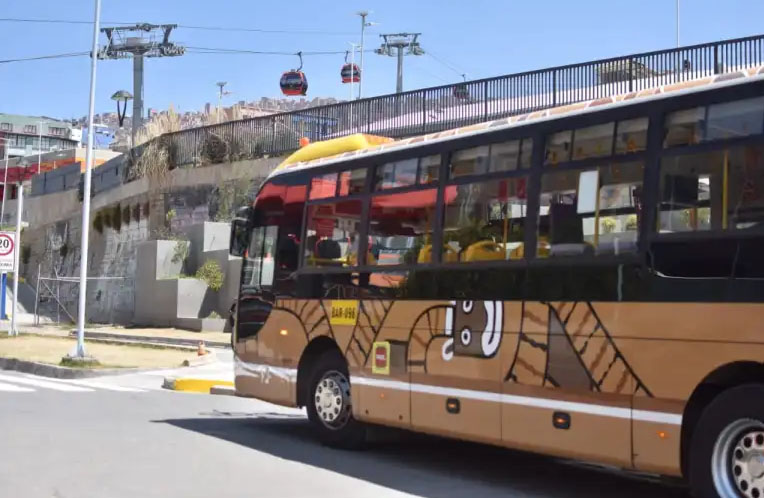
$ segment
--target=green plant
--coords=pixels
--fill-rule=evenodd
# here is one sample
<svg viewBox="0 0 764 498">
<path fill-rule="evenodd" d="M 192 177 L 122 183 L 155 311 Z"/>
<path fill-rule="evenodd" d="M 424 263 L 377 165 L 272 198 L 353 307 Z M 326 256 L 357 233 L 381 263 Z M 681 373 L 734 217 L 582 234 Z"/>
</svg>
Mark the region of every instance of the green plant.
<svg viewBox="0 0 764 498">
<path fill-rule="evenodd" d="M 227 182 L 218 187 L 213 194 L 213 200 L 217 204 L 213 220 L 219 222 L 229 222 L 233 219 L 236 209 L 250 201 L 249 196 L 251 189 L 251 180 L 244 178 Z"/>
<path fill-rule="evenodd" d="M 126 225 L 130 223 L 131 215 L 131 213 L 130 206 L 126 206 L 122 211 L 122 223 Z"/>
<path fill-rule="evenodd" d="M 121 204 L 117 204 L 111 208 L 111 225 L 114 230 L 120 232 L 121 228 L 122 220 Z"/>
<path fill-rule="evenodd" d="M 601 226 L 604 234 L 610 234 L 615 230 L 616 226 L 616 220 L 611 217 L 606 217 L 601 219 Z"/>
<path fill-rule="evenodd" d="M 141 215 L 140 208 L 140 204 L 136 204 L 136 205 L 132 207 L 132 213 L 133 221 L 138 222 L 140 221 L 140 213 Z"/>
<path fill-rule="evenodd" d="M 636 214 L 632 214 L 627 217 L 625 224 L 625 229 L 628 231 L 636 231 L 638 228 L 638 219 Z"/>
<path fill-rule="evenodd" d="M 95 214 L 95 215 L 93 219 L 93 228 L 100 234 L 104 233 L 103 232 L 104 226 L 104 222 L 103 217 L 101 212 L 100 211 Z"/>
<path fill-rule="evenodd" d="M 223 280 L 224 276 L 220 266 L 216 260 L 207 260 L 198 270 L 195 275 L 196 278 L 205 282 L 212 291 L 217 291 L 221 289 L 223 285 Z"/>
<path fill-rule="evenodd" d="M 189 251 L 189 245 L 188 241 L 184 240 L 177 240 L 173 251 L 172 262 L 178 264 L 178 263 L 183 264 L 188 255 Z"/>
<path fill-rule="evenodd" d="M 27 245 L 23 245 L 21 249 L 20 259 L 24 265 L 28 264 L 30 260 L 32 251 L 31 246 Z"/>
<path fill-rule="evenodd" d="M 107 208 L 100 212 L 103 222 L 104 226 L 108 228 L 112 228 L 112 219 L 110 210 Z"/>
<path fill-rule="evenodd" d="M 218 319 L 222 318 L 216 311 L 212 311 L 207 317 L 207 318 Z"/>
</svg>

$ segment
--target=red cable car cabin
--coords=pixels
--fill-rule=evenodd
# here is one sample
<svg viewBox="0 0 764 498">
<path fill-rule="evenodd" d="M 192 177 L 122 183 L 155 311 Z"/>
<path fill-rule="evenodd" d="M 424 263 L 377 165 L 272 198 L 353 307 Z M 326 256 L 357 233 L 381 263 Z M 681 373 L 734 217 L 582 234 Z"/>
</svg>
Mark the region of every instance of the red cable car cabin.
<svg viewBox="0 0 764 498">
<path fill-rule="evenodd" d="M 308 88 L 308 82 L 304 73 L 299 70 L 292 70 L 283 73 L 280 80 L 280 87 L 283 94 L 289 96 L 306 95 Z"/>
<path fill-rule="evenodd" d="M 360 76 L 361 78 L 359 67 L 355 64 L 347 63 L 342 66 L 341 73 L 342 83 L 348 83 L 352 82 L 355 83 L 360 82 Z"/>
</svg>

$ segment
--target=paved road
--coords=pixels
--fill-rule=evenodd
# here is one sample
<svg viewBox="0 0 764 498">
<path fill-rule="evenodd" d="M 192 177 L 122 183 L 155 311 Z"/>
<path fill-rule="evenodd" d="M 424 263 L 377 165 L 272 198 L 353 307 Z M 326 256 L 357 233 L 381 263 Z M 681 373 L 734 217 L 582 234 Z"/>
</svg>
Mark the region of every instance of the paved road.
<svg viewBox="0 0 764 498">
<path fill-rule="evenodd" d="M 683 490 L 645 480 L 557 460 L 495 448 L 411 435 L 380 433 L 365 452 L 344 452 L 323 447 L 314 441 L 303 413 L 252 400 L 164 391 L 151 375 L 92 379 L 81 381 L 55 381 L 12 372 L 0 372 L 0 496 L 34 498 L 185 497 L 368 497 L 379 498 L 409 496 L 438 497 L 563 497 L 675 498 L 686 496 Z"/>
</svg>

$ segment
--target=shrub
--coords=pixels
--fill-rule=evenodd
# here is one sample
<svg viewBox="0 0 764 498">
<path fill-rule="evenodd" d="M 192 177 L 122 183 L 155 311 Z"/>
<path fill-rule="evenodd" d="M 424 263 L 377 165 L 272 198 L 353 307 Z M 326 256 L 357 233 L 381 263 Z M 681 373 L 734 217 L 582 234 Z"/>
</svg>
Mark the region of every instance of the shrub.
<svg viewBox="0 0 764 498">
<path fill-rule="evenodd" d="M 29 263 L 31 256 L 31 246 L 27 245 L 23 245 L 21 249 L 20 259 L 25 266 Z"/>
<path fill-rule="evenodd" d="M 223 285 L 223 279 L 224 277 L 220 266 L 217 261 L 212 260 L 208 260 L 197 270 L 195 277 L 196 278 L 205 282 L 212 291 L 217 291 L 221 289 Z"/>
<path fill-rule="evenodd" d="M 187 241 L 183 240 L 178 240 L 175 245 L 171 261 L 174 263 L 183 263 L 188 255 L 189 249 L 189 245 Z"/>
<path fill-rule="evenodd" d="M 122 219 L 122 215 L 121 208 L 120 204 L 117 204 L 111 208 L 111 219 L 112 227 L 115 231 L 119 232 L 121 229 Z"/>
<path fill-rule="evenodd" d="M 217 319 L 222 318 L 216 311 L 212 311 L 207 317 L 208 318 Z"/>
<path fill-rule="evenodd" d="M 104 221 L 102 215 L 100 211 L 95 214 L 93 221 L 93 227 L 99 234 L 103 233 L 104 225 Z"/>
</svg>

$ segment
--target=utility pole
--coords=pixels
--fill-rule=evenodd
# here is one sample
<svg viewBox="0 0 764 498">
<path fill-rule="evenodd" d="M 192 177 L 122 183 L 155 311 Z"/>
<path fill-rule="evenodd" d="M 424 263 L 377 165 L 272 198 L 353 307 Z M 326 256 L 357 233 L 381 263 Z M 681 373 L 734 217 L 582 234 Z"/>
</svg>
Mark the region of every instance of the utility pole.
<svg viewBox="0 0 764 498">
<path fill-rule="evenodd" d="M 132 128 L 132 143 L 134 147 L 136 133 L 142 124 L 143 117 L 144 93 L 144 57 L 155 57 L 178 56 L 185 54 L 185 48 L 169 41 L 172 30 L 176 28 L 177 24 L 169 24 L 157 25 L 146 23 L 140 23 L 133 26 L 107 27 L 100 30 L 106 35 L 107 44 L 98 51 L 98 59 L 108 59 L 133 58 L 133 105 Z M 137 32 L 139 36 L 130 36 Z M 161 41 L 158 35 L 161 34 Z"/>
<path fill-rule="evenodd" d="M 361 29 L 360 52 L 360 72 L 362 77 L 359 83 L 358 99 L 362 99 L 362 95 L 364 72 L 364 42 L 365 28 L 376 24 L 372 22 L 366 22 L 366 18 L 370 13 L 367 11 L 360 11 L 355 14 L 361 17 Z"/>
<path fill-rule="evenodd" d="M 380 55 L 387 55 L 393 57 L 397 57 L 397 70 L 396 93 L 402 93 L 403 89 L 403 57 L 406 55 L 412 55 L 419 56 L 425 54 L 417 40 L 421 33 L 398 33 L 396 34 L 382 34 L 383 42 L 380 47 L 374 51 Z"/>
<path fill-rule="evenodd" d="M 77 343 L 75 357 L 82 361 L 85 359 L 84 330 L 86 315 L 87 277 L 87 266 L 89 246 L 90 211 L 90 198 L 93 157 L 93 151 L 95 135 L 94 130 L 94 119 L 95 97 L 98 44 L 101 0 L 95 0 L 94 26 L 91 59 L 91 68 L 89 98 L 88 125 L 88 138 L 86 152 L 86 168 L 84 176 L 83 198 L 81 232 L 81 243 L 77 330 Z"/>
<path fill-rule="evenodd" d="M 680 0 L 676 0 L 676 43 L 677 49 L 680 45 Z"/>
</svg>

